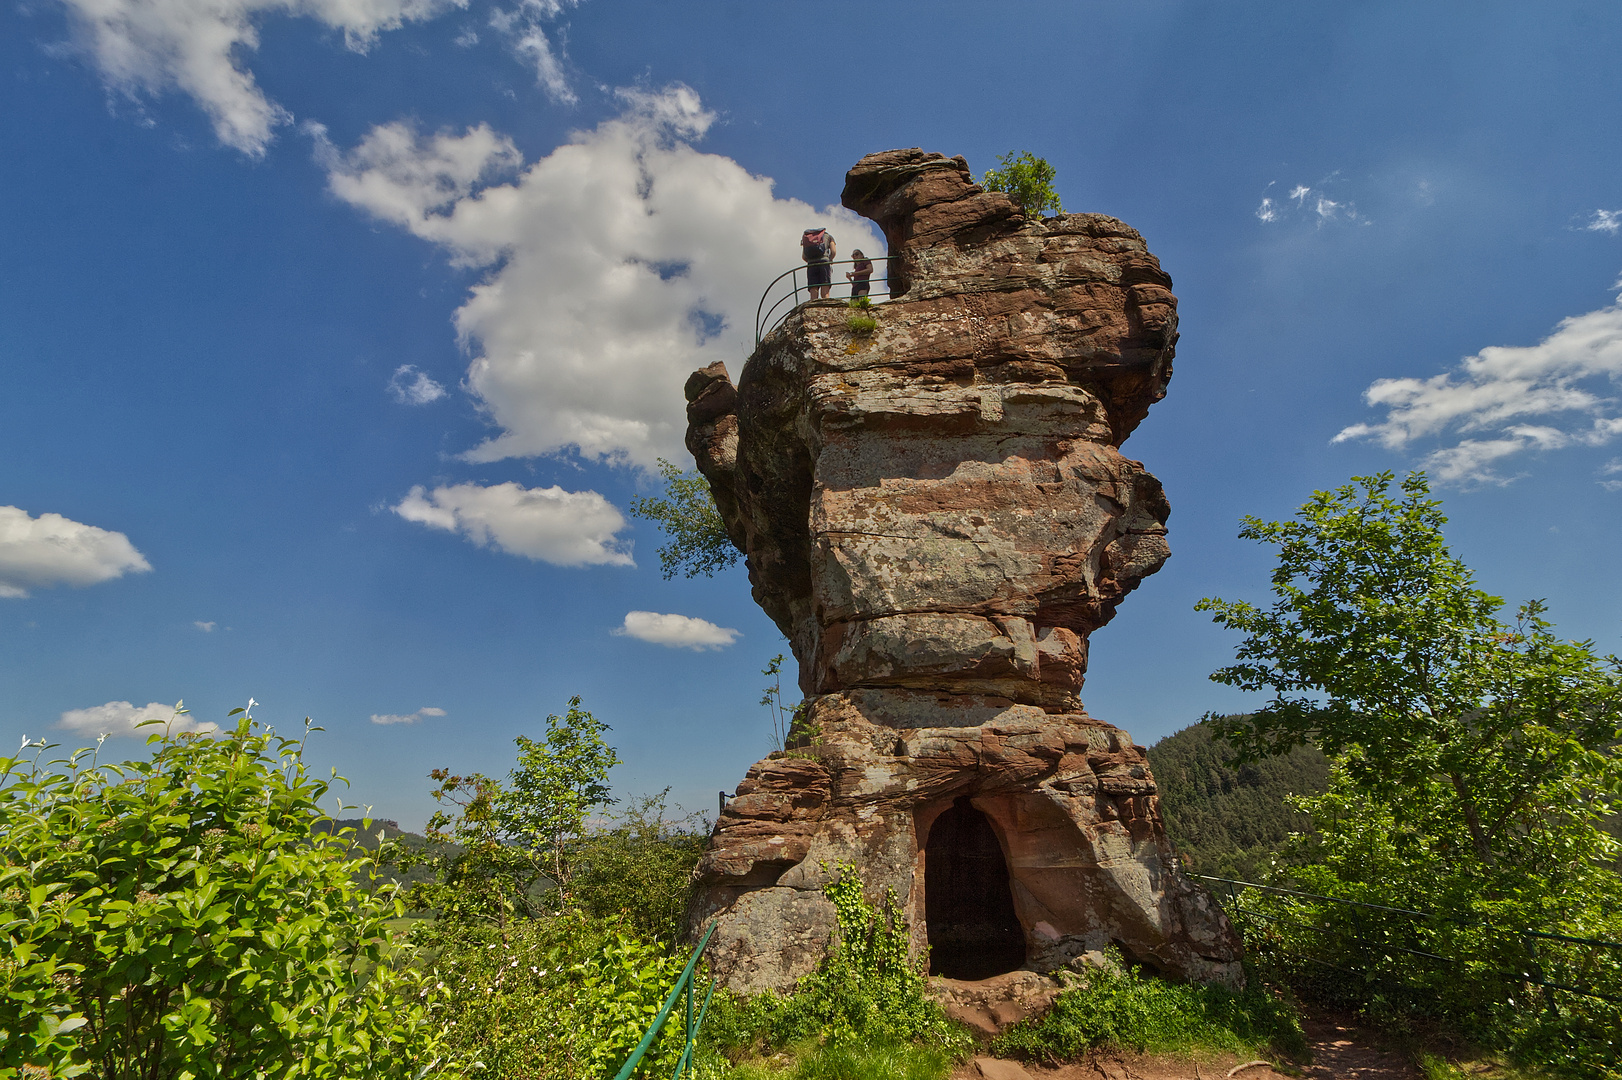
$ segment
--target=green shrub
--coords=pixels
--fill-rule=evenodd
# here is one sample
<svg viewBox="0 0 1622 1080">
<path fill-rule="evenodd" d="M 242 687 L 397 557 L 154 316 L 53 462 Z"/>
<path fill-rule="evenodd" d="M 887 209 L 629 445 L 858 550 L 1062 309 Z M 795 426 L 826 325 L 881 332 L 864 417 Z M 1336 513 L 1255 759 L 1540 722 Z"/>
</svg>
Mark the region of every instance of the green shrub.
<svg viewBox="0 0 1622 1080">
<path fill-rule="evenodd" d="M 598 919 L 621 917 L 631 932 L 646 940 L 656 940 L 687 955 L 681 943 L 692 873 L 704 849 L 708 833 L 700 817 L 674 822 L 666 820 L 666 791 L 631 802 L 611 823 L 591 830 L 570 852 L 575 867 L 572 883 L 574 903 Z"/>
<path fill-rule="evenodd" d="M 799 1045 L 803 1056 L 813 1049 L 912 1043 L 950 1059 L 970 1044 L 968 1035 L 946 1017 L 939 1004 L 929 997 L 923 972 L 908 956 L 909 930 L 895 895 L 888 891 L 877 905 L 870 902 L 855 868 L 846 865 L 823 892 L 835 904 L 838 932 L 823 965 L 799 981 L 791 994 L 784 996 L 767 993 L 745 999 L 718 993 L 704 1033 L 708 1043 L 732 1054 L 772 1051 Z"/>
<path fill-rule="evenodd" d="M 398 967 L 402 949 L 388 940 L 387 921 L 404 913 L 392 890 L 361 887 L 376 869 L 370 857 L 351 857 L 349 839 L 314 833 L 330 783 L 307 775 L 300 742 L 279 737 L 237 709 L 238 727 L 220 737 L 189 732 L 151 736 L 151 759 L 103 766 L 89 749 L 42 764 L 43 742 L 33 759 L 0 758 L 0 990 L 0 1075 L 90 1076 L 102 1080 L 204 1080 L 249 1077 L 398 1078 L 446 1075 L 430 1014 L 440 995 L 408 984 Z"/>
<path fill-rule="evenodd" d="M 1106 966 L 1087 971 L 1080 985 L 1061 994 L 1048 1014 L 1015 1026 L 994 1039 L 990 1048 L 998 1054 L 1057 1063 L 1077 1058 L 1092 1046 L 1115 1046 L 1139 1052 L 1171 1053 L 1207 1050 L 1244 1054 L 1265 1053 L 1301 1058 L 1306 1052 L 1306 1043 L 1292 1008 L 1260 988 L 1237 992 L 1215 985 L 1171 983 L 1124 968 L 1114 953 Z"/>
<path fill-rule="evenodd" d="M 740 1065 L 729 1070 L 717 1069 L 699 1075 L 698 1080 L 723 1077 L 727 1080 L 942 1080 L 949 1075 L 954 1064 L 954 1056 L 943 1048 L 918 1045 L 903 1041 L 875 1039 L 859 1045 L 845 1043 L 824 1045 L 808 1044 L 794 1048 L 781 1069 L 762 1063 Z"/>
<path fill-rule="evenodd" d="M 1054 167 L 1044 159 L 1026 152 L 1017 156 L 1011 152 L 998 158 L 999 168 L 986 171 L 980 183 L 986 191 L 1007 192 L 1025 214 L 1038 216 L 1048 211 L 1058 214 L 1063 212 L 1059 197 L 1053 183 L 1056 173 Z"/>
<path fill-rule="evenodd" d="M 855 335 L 868 335 L 874 333 L 878 325 L 876 318 L 869 315 L 853 314 L 847 318 L 847 327 Z"/>
<path fill-rule="evenodd" d="M 577 909 L 556 916 L 511 920 L 504 929 L 485 922 L 435 923 L 418 932 L 436 958 L 423 975 L 423 986 L 439 988 L 448 1000 L 443 1013 L 450 1048 L 481 1067 L 478 1075 L 489 1080 L 573 1080 L 612 1076 L 644 1034 L 684 966 L 687 956 L 674 956 L 656 943 L 638 938 L 622 919 L 596 919 Z M 682 1024 L 671 1022 L 646 1056 L 636 1076 L 669 1075 L 681 1050 Z"/>
</svg>

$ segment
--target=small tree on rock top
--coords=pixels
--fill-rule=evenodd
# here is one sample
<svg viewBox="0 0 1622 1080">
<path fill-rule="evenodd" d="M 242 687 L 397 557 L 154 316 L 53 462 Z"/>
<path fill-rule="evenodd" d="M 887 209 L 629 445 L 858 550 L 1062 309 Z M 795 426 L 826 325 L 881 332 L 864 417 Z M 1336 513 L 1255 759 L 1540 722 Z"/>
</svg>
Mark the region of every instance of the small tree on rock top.
<svg viewBox="0 0 1622 1080">
<path fill-rule="evenodd" d="M 1017 156 L 1011 152 L 998 158 L 999 167 L 986 172 L 980 184 L 986 191 L 1006 192 L 1027 215 L 1040 216 L 1046 213 L 1059 214 L 1063 211 L 1059 196 L 1052 183 L 1056 175 L 1054 167 L 1044 159 L 1026 152 Z"/>
</svg>

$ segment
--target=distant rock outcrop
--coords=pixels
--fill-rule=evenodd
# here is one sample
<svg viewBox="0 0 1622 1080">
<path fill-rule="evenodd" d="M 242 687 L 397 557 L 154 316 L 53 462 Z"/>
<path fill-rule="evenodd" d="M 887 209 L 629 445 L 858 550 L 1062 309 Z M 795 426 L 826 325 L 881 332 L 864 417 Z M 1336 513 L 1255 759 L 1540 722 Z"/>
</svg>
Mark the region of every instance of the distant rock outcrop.
<svg viewBox="0 0 1622 1080">
<path fill-rule="evenodd" d="M 1179 977 L 1238 982 L 1238 942 L 1217 906 L 1179 871 L 1163 830 L 1145 756 L 1123 731 L 1086 715 L 1080 700 L 1089 636 L 1166 557 L 1167 503 L 1158 481 L 1117 449 L 1166 390 L 1177 333 L 1171 282 L 1134 229 L 1101 214 L 1027 220 L 1007 195 L 980 190 L 962 159 L 905 149 L 867 156 L 848 173 L 843 203 L 880 224 L 888 239 L 893 299 L 874 308 L 876 331 L 852 330 L 843 303 L 802 306 L 754 350 L 735 388 L 719 363 L 688 380 L 688 441 L 736 544 L 746 553 L 753 595 L 791 641 L 808 707 L 782 753 L 754 765 L 719 819 L 700 868 L 692 925 L 720 920 L 711 956 L 726 982 L 739 989 L 782 988 L 816 964 L 834 923 L 821 888 L 841 863 L 857 863 L 870 887 L 895 889 L 938 974 L 974 980 L 1021 968 L 1049 971 L 1116 943 L 1132 958 Z"/>
</svg>

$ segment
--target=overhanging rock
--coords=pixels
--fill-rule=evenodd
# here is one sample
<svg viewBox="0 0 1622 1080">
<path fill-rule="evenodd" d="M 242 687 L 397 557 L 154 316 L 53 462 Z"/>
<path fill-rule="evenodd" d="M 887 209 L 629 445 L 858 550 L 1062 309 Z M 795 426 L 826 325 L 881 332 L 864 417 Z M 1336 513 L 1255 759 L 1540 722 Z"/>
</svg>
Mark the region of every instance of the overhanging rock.
<svg viewBox="0 0 1622 1080">
<path fill-rule="evenodd" d="M 688 380 L 688 445 L 710 485 L 733 540 L 746 555 L 754 597 L 791 641 L 808 707 L 784 751 L 754 765 L 719 819 L 700 867 L 690 926 L 719 922 L 710 955 L 723 981 L 737 990 L 786 989 L 820 959 L 835 921 L 821 889 L 842 863 L 856 863 L 870 889 L 894 889 L 937 973 L 963 979 L 1070 965 L 1113 944 L 1135 960 L 1177 977 L 1239 983 L 1239 943 L 1218 906 L 1179 870 L 1162 825 L 1146 757 L 1122 730 L 1087 715 L 1080 701 L 1089 636 L 1166 557 L 1167 502 L 1158 481 L 1118 448 L 1167 388 L 1177 334 L 1172 284 L 1135 230 L 1102 214 L 1026 219 L 1006 195 L 980 190 L 962 159 L 901 149 L 866 157 L 848 173 L 842 202 L 880 225 L 888 239 L 893 299 L 872 309 L 877 330 L 852 330 L 844 304 L 811 304 L 792 314 L 754 350 L 735 388 L 719 363 Z"/>
</svg>

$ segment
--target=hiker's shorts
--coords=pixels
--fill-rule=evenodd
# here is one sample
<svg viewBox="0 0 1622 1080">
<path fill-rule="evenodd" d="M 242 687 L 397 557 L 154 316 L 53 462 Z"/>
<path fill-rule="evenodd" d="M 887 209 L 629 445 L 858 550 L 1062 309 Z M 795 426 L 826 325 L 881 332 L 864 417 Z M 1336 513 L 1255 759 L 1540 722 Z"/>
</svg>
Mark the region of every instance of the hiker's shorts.
<svg viewBox="0 0 1622 1080">
<path fill-rule="evenodd" d="M 808 284 L 812 286 L 831 285 L 831 264 L 826 262 L 808 264 L 807 268 L 808 276 Z"/>
</svg>

